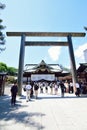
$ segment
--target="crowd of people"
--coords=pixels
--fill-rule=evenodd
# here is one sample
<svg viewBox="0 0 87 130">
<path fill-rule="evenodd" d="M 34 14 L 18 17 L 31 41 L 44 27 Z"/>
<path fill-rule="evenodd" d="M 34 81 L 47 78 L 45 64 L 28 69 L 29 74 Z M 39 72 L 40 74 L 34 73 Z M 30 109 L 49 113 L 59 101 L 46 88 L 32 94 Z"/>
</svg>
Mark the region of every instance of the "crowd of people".
<svg viewBox="0 0 87 130">
<path fill-rule="evenodd" d="M 76 90 L 75 92 L 74 87 L 72 81 L 63 81 L 51 82 L 47 82 L 43 81 L 45 82 L 27 82 L 24 86 L 23 88 L 26 93 L 26 102 L 30 101 L 31 97 L 35 97 L 36 99 L 38 98 L 38 94 L 40 93 L 44 93 L 54 95 L 52 94 L 59 95 L 59 93 L 61 97 L 64 97 L 64 94 L 67 93 L 75 93 L 75 95 L 79 97 L 81 93 L 82 94 L 87 94 L 87 83 L 86 85 L 81 82 L 77 83 L 76 84 Z M 11 88 L 11 98 L 12 96 L 11 100 L 11 104 L 14 105 L 15 105 L 16 100 L 16 96 L 18 92 L 17 82 L 16 84 L 15 82 Z M 60 89 L 60 94 L 59 92 Z"/>
<path fill-rule="evenodd" d="M 59 82 L 50 82 L 52 83 L 44 82 L 33 82 L 33 84 L 29 83 L 26 85 L 25 85 L 23 89 L 25 90 L 26 88 L 26 101 L 29 101 L 31 99 L 29 98 L 33 96 L 37 99 L 38 98 L 38 94 L 40 93 L 44 93 L 54 95 L 52 94 L 58 95 L 58 90 L 60 86 L 61 92 L 61 96 L 64 97 L 65 90 L 65 86 L 63 82 L 57 83 Z M 29 87 L 30 86 L 32 87 Z"/>
<path fill-rule="evenodd" d="M 74 87 L 72 81 L 63 81 L 51 82 L 47 82 L 43 81 L 45 82 L 37 82 L 29 83 L 27 84 L 31 85 L 31 89 L 30 92 L 31 90 L 30 97 L 34 96 L 37 100 L 38 96 L 38 93 L 44 93 L 54 95 L 52 94 L 59 95 L 59 93 L 61 97 L 64 97 L 64 94 L 67 93 L 75 93 L 76 96 L 80 96 L 80 94 L 82 94 L 84 90 L 84 88 L 85 88 L 83 84 L 79 82 L 80 83 L 76 83 L 76 90 L 74 90 Z M 86 88 L 85 90 L 85 94 L 87 92 Z M 26 91 L 28 91 L 27 88 Z M 25 86 L 26 88 L 26 85 Z"/>
</svg>

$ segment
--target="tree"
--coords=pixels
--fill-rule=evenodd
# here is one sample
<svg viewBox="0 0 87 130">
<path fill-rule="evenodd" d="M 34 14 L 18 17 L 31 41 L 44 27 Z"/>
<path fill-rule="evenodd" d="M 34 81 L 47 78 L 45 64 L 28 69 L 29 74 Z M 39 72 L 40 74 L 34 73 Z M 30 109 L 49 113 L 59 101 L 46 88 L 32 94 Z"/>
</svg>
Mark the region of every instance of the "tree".
<svg viewBox="0 0 87 130">
<path fill-rule="evenodd" d="M 1 46 L 5 45 L 5 36 L 2 31 L 4 28 L 5 30 L 5 26 L 2 25 L 3 20 L 1 18 L 0 20 L 0 52 L 4 50 L 5 50 L 5 46 L 4 48 Z M 0 3 L 0 10 L 1 10 L 5 8 L 5 4 Z"/>
<path fill-rule="evenodd" d="M 87 27 L 85 26 L 84 27 L 84 28 L 87 32 Z"/>
<path fill-rule="evenodd" d="M 4 63 L 0 62 L 0 72 L 7 72 L 7 65 Z"/>
<path fill-rule="evenodd" d="M 4 94 L 5 82 L 6 75 L 7 69 L 7 65 L 1 62 L 0 63 L 0 96 Z"/>
<path fill-rule="evenodd" d="M 7 74 L 13 76 L 17 75 L 18 71 L 19 70 L 13 67 L 8 67 L 5 63 L 1 62 L 0 63 L 0 72 L 7 72 Z"/>
<path fill-rule="evenodd" d="M 17 69 L 13 67 L 9 67 L 5 64 L 6 63 L 0 62 L 0 96 L 4 94 L 4 88 L 5 88 L 5 81 L 10 82 L 12 83 L 13 81 L 17 80 L 15 78 L 16 75 L 17 75 Z M 8 75 L 8 76 L 7 76 Z M 4 78 L 3 77 L 4 77 Z M 7 78 L 8 77 L 8 78 Z"/>
<path fill-rule="evenodd" d="M 7 69 L 8 75 L 14 76 L 17 75 L 17 71 L 18 71 L 16 68 L 12 67 L 8 67 Z"/>
</svg>

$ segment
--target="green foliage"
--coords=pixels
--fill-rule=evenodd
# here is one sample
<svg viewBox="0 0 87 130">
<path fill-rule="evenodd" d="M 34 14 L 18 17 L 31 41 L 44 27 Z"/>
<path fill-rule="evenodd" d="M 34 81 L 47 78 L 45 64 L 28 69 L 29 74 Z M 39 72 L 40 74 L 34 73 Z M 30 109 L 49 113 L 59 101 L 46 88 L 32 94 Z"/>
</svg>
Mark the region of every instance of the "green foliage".
<svg viewBox="0 0 87 130">
<path fill-rule="evenodd" d="M 4 63 L 0 62 L 0 72 L 7 72 L 9 76 L 10 75 L 13 76 L 17 75 L 17 71 L 19 71 L 17 69 L 13 67 L 9 67 Z"/>
<path fill-rule="evenodd" d="M 5 8 L 5 4 L 0 3 L 0 9 L 4 9 Z"/>
<path fill-rule="evenodd" d="M 0 62 L 0 72 L 7 72 L 7 65 L 4 63 Z"/>
<path fill-rule="evenodd" d="M 9 85 L 9 83 L 14 83 L 15 81 L 15 77 L 13 76 L 8 76 L 6 81 Z"/>
<path fill-rule="evenodd" d="M 5 36 L 2 32 L 3 29 L 5 29 L 5 26 L 2 25 L 3 20 L 1 18 L 0 20 L 0 52 L 4 50 L 6 50 L 4 49 L 6 48 L 1 45 L 5 45 Z M 0 3 L 0 10 L 1 10 L 5 8 L 5 4 Z"/>
<path fill-rule="evenodd" d="M 17 69 L 13 67 L 9 67 L 7 68 L 8 74 L 9 75 L 16 75 L 17 73 Z"/>
<path fill-rule="evenodd" d="M 2 25 L 0 25 L 0 30 L 4 29 L 5 27 Z"/>
</svg>

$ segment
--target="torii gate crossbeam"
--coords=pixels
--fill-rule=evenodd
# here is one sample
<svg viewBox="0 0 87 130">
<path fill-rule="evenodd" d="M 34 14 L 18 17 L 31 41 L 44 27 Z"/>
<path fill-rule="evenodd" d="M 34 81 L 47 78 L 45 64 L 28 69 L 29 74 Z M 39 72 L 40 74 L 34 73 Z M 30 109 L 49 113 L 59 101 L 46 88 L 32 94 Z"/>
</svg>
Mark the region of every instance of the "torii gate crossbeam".
<svg viewBox="0 0 87 130">
<path fill-rule="evenodd" d="M 72 73 L 72 77 L 74 85 L 75 85 L 75 84 L 77 81 L 76 67 L 75 62 L 73 47 L 72 42 L 72 37 L 83 37 L 87 34 L 83 33 L 73 32 L 7 32 L 7 36 L 21 36 L 21 42 L 20 51 L 19 62 L 18 77 L 18 94 L 20 95 L 22 94 L 22 90 L 23 74 L 24 60 L 25 46 L 59 46 L 57 45 L 64 46 L 68 46 L 69 48 L 70 59 L 71 63 Z M 31 42 L 25 41 L 25 37 L 27 36 L 32 37 L 67 37 L 67 42 L 57 42 L 53 41 L 55 42 L 51 41 L 45 42 L 44 41 L 42 42 L 38 41 L 40 42 Z"/>
</svg>

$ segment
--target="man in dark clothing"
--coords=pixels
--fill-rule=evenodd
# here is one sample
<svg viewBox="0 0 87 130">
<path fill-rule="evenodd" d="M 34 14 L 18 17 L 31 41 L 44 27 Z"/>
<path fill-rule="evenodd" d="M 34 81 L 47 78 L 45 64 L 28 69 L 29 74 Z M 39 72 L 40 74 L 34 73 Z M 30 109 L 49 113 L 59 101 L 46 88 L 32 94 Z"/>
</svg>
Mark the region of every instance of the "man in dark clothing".
<svg viewBox="0 0 87 130">
<path fill-rule="evenodd" d="M 35 98 L 37 99 L 38 95 L 38 91 L 39 87 L 37 83 L 34 84 Z"/>
<path fill-rule="evenodd" d="M 64 83 L 61 81 L 59 84 L 59 85 L 61 89 L 61 97 L 64 97 L 65 87 Z"/>
<path fill-rule="evenodd" d="M 13 83 L 15 84 L 11 87 L 11 98 L 12 96 L 11 101 L 11 105 L 15 105 L 16 101 L 16 97 L 18 90 L 17 83 Z"/>
</svg>

